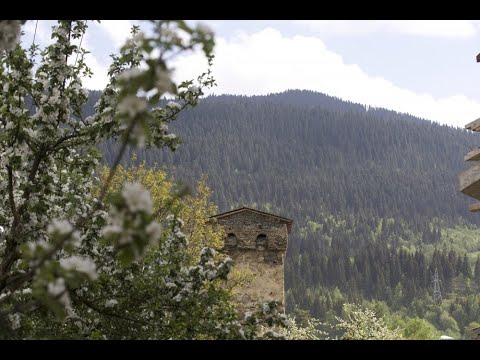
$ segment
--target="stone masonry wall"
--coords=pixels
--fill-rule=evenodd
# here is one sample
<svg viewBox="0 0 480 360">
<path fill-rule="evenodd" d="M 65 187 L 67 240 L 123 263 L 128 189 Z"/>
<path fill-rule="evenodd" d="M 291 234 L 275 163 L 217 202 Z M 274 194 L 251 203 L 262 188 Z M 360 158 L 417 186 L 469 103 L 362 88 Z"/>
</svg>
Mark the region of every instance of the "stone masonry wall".
<svg viewBox="0 0 480 360">
<path fill-rule="evenodd" d="M 243 211 L 217 219 L 218 223 L 223 226 L 227 235 L 225 242 L 225 247 L 229 255 L 233 259 L 235 269 L 247 269 L 255 275 L 253 281 L 236 291 L 236 296 L 242 310 L 250 310 L 260 302 L 275 300 L 280 303 L 280 309 L 284 312 L 284 256 L 287 250 L 288 240 L 287 224 L 278 219 L 269 216 L 247 211 Z"/>
<path fill-rule="evenodd" d="M 471 330 L 469 336 L 471 340 L 480 340 L 480 327 L 476 328 L 475 328 Z"/>
</svg>

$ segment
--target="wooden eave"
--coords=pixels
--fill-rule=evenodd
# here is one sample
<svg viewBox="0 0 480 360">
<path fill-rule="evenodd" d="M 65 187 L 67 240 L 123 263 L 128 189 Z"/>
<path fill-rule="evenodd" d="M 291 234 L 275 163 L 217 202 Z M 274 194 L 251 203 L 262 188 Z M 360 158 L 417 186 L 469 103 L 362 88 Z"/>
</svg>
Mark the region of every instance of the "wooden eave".
<svg viewBox="0 0 480 360">
<path fill-rule="evenodd" d="M 480 118 L 471 122 L 466 125 L 465 126 L 466 129 L 470 130 L 475 132 L 480 131 Z"/>
<path fill-rule="evenodd" d="M 480 165 L 474 165 L 460 174 L 459 177 L 459 182 L 460 186 L 459 187 L 461 192 L 478 200 L 480 200 Z"/>
<path fill-rule="evenodd" d="M 478 148 L 471 151 L 464 156 L 464 160 L 467 161 L 475 161 L 480 160 L 480 148 Z"/>
<path fill-rule="evenodd" d="M 469 211 L 472 212 L 479 212 L 480 210 L 480 203 L 476 203 L 469 206 Z"/>
</svg>

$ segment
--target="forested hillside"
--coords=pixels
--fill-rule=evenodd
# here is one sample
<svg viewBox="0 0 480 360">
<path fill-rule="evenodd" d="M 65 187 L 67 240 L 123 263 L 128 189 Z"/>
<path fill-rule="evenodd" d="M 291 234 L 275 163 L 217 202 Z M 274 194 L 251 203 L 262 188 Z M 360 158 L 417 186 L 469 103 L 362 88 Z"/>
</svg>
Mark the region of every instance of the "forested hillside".
<svg viewBox="0 0 480 360">
<path fill-rule="evenodd" d="M 475 134 L 391 111 L 367 107 L 308 91 L 288 91 L 280 94 L 249 97 L 223 95 L 208 97 L 196 108 L 185 112 L 170 128 L 185 141 L 175 153 L 156 150 L 145 150 L 137 153 L 137 161 L 145 160 L 150 166 L 155 163 L 176 169 L 176 178 L 192 184 L 203 173 L 208 174 L 208 183 L 214 192 L 213 201 L 224 211 L 241 206 L 251 206 L 292 218 L 294 222 L 287 255 L 286 272 L 287 308 L 291 311 L 296 307 L 304 308 L 322 320 L 330 318 L 341 310 L 344 301 L 365 301 L 383 311 L 393 323 L 403 317 L 427 319 L 438 330 L 459 337 L 471 323 L 480 322 L 480 262 L 476 259 L 480 251 L 479 231 L 480 216 L 468 212 L 469 199 L 457 190 L 457 175 L 466 167 L 462 157 L 470 148 L 480 143 Z M 444 298 L 442 305 L 434 305 L 431 299 L 433 273 L 435 268 L 439 270 Z M 103 146 L 106 163 L 111 162 L 115 146 L 113 142 Z M 90 112 L 98 94 L 92 93 L 85 112 Z M 131 151 L 124 159 L 128 163 L 132 155 Z"/>
</svg>

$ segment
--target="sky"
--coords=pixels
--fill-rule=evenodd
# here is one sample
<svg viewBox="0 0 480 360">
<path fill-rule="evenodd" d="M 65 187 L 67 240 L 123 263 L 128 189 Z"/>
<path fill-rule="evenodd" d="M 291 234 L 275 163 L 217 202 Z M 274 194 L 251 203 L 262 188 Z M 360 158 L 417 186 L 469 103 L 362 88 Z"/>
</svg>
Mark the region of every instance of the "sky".
<svg viewBox="0 0 480 360">
<path fill-rule="evenodd" d="M 190 24 L 203 23 L 214 31 L 216 40 L 214 65 L 212 71 L 218 85 L 206 93 L 225 94 L 260 95 L 285 91 L 289 89 L 304 89 L 317 91 L 346 100 L 374 107 L 381 107 L 410 114 L 444 124 L 461 127 L 480 117 L 480 63 L 476 63 L 475 57 L 480 51 L 480 20 L 267 20 L 189 20 Z M 148 23 L 142 21 L 124 20 L 106 20 L 99 23 L 89 22 L 89 29 L 81 44 L 90 51 L 86 62 L 95 74 L 92 78 L 83 80 L 88 89 L 102 89 L 107 81 L 106 72 L 110 63 L 110 54 L 116 53 L 128 36 L 132 24 L 138 24 L 143 29 L 148 29 Z M 200 54 L 195 52 L 173 59 L 175 81 L 194 79 L 206 69 L 206 61 Z M 49 42 L 52 21 L 39 20 L 34 42 L 42 46 Z M 31 44 L 37 21 L 29 21 L 25 26 L 24 44 Z"/>
</svg>

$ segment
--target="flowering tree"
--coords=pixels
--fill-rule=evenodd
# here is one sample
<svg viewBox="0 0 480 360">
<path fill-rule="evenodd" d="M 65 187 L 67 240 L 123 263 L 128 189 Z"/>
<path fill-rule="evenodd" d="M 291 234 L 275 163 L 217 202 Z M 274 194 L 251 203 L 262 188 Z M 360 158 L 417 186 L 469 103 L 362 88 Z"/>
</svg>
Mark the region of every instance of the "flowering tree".
<svg viewBox="0 0 480 360">
<path fill-rule="evenodd" d="M 337 318 L 338 322 L 335 326 L 335 329 L 343 331 L 343 335 L 341 339 L 346 340 L 400 340 L 404 339 L 399 329 L 392 330 L 387 327 L 383 318 L 378 318 L 372 310 L 355 304 L 344 304 L 343 308 L 344 318 Z"/>
<path fill-rule="evenodd" d="M 173 210 L 184 223 L 183 230 L 187 235 L 189 242 L 186 250 L 191 262 L 196 262 L 202 249 L 207 246 L 217 251 L 216 260 L 224 259 L 227 255 L 221 252 L 224 245 L 223 239 L 225 234 L 223 227 L 213 223 L 211 217 L 218 213 L 218 208 L 210 199 L 212 192 L 206 184 L 207 177 L 203 175 L 197 182 L 193 193 L 186 187 L 175 184 L 173 175 L 168 175 L 166 170 L 159 169 L 157 163 L 153 167 L 147 168 L 144 161 L 137 166 L 132 165 L 128 167 L 119 165 L 116 172 L 111 181 L 110 192 L 119 191 L 126 182 L 139 182 L 144 189 L 149 190 L 153 205 L 154 219 L 159 220 Z M 250 270 L 235 268 L 229 273 L 227 282 L 222 285 L 231 290 L 245 285 L 253 280 L 254 275 Z M 100 183 L 105 182 L 110 173 L 109 167 L 103 167 L 100 173 Z M 136 154 L 131 161 L 136 162 Z"/>
<path fill-rule="evenodd" d="M 266 304 L 245 319 L 239 319 L 230 301 L 229 293 L 218 283 L 227 277 L 231 266 L 229 257 L 215 262 L 215 251 L 207 246 L 200 251 L 196 263 L 192 265 L 187 249 L 188 238 L 182 231 L 182 221 L 174 210 L 159 219 L 155 214 L 150 193 L 137 182 L 126 182 L 119 191 L 108 191 L 127 146 L 168 147 L 173 150 L 180 144 L 178 138 L 168 131 L 168 125 L 184 109 L 197 104 L 203 88 L 213 86 L 214 82 L 209 70 L 194 80 L 175 84 L 167 60 L 180 53 L 200 48 L 211 63 L 214 43 L 213 34 L 203 26 L 192 28 L 182 21 L 153 21 L 153 36 L 147 36 L 133 26 L 131 37 L 114 58 L 108 72 L 110 81 L 96 105 L 94 116 L 84 117 L 81 110 L 89 95 L 82 85 L 82 77 L 92 75 L 84 60 L 85 52 L 79 45 L 87 27 L 86 22 L 65 20 L 52 28 L 53 43 L 41 51 L 35 44 L 25 51 L 18 43 L 21 23 L 14 21 L 0 21 L 0 124 L 0 244 L 0 338 L 78 337 L 83 338 L 255 338 L 260 324 L 272 326 L 285 323 L 285 317 L 276 315 L 275 304 Z M 97 192 L 98 180 L 96 172 L 101 155 L 94 146 L 111 138 L 119 140 L 121 145 L 112 168 Z M 161 97 L 169 92 L 177 98 L 163 107 L 157 106 Z M 40 64 L 34 62 L 39 54 Z"/>
<path fill-rule="evenodd" d="M 288 316 L 287 326 L 276 329 L 279 334 L 283 335 L 286 340 L 329 340 L 328 334 L 324 331 L 317 329 L 323 325 L 320 321 L 314 318 L 310 317 L 305 318 L 302 322 L 294 316 Z M 269 331 L 268 329 L 265 330 Z"/>
<path fill-rule="evenodd" d="M 152 202 L 152 208 L 155 220 L 162 220 L 169 212 L 176 211 L 184 223 L 183 231 L 187 234 L 189 241 L 187 251 L 192 260 L 196 261 L 203 247 L 207 246 L 217 250 L 222 250 L 224 233 L 223 228 L 216 226 L 209 219 L 218 212 L 218 208 L 210 199 L 212 192 L 206 184 L 207 177 L 203 176 L 198 180 L 193 191 L 186 187 L 175 183 L 174 174 L 169 175 L 165 169 L 159 169 L 157 164 L 148 168 L 144 160 L 137 166 L 132 165 L 127 167 L 119 165 L 116 172 L 111 181 L 110 192 L 120 191 L 126 182 L 138 182 L 145 189 L 149 191 Z M 105 167 L 99 172 L 100 183 L 104 183 L 110 174 L 110 169 Z M 136 156 L 133 156 L 132 162 L 136 162 Z"/>
</svg>

